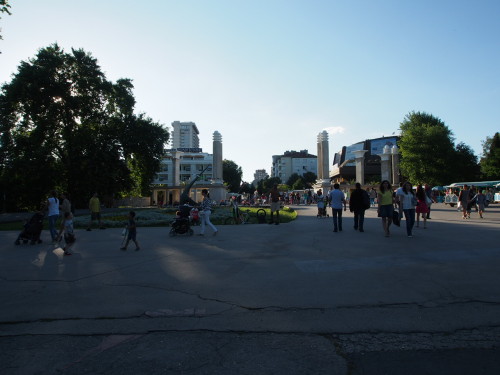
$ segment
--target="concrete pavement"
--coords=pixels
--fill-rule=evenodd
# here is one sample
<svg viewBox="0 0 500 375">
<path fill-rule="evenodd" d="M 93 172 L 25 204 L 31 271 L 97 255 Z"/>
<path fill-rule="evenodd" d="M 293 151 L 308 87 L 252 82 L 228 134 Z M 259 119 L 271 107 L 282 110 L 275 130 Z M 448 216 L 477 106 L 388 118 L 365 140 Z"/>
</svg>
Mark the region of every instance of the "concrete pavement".
<svg viewBox="0 0 500 375">
<path fill-rule="evenodd" d="M 498 374 L 500 370 L 500 206 L 492 205 L 481 221 L 474 212 L 471 220 L 462 220 L 456 209 L 435 203 L 428 229 L 415 229 L 413 238 L 406 238 L 403 220 L 401 228 L 392 227 L 392 236 L 386 239 L 374 209 L 368 209 L 364 233 L 353 231 L 352 213 L 344 213 L 344 232 L 333 233 L 331 218 L 316 219 L 316 207 L 296 207 L 300 216 L 292 224 L 221 226 L 218 236 L 168 237 L 168 228 L 138 228 L 138 237 L 143 250 L 120 252 L 121 230 L 77 231 L 73 257 L 63 257 L 61 249 L 51 245 L 13 246 L 19 232 L 0 232 L 0 296 L 3 304 L 0 313 L 0 369 L 3 374 L 143 374 L 478 374 Z"/>
</svg>

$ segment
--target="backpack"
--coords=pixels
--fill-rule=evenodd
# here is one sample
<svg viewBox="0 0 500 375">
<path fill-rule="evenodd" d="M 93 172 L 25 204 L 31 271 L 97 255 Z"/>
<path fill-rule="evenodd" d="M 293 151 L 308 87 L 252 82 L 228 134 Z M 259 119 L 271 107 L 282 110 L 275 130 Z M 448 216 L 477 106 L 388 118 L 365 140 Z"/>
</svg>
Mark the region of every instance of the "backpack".
<svg viewBox="0 0 500 375">
<path fill-rule="evenodd" d="M 365 209 L 369 209 L 371 207 L 370 198 L 368 194 L 365 190 L 363 190 L 362 195 L 363 208 Z"/>
</svg>

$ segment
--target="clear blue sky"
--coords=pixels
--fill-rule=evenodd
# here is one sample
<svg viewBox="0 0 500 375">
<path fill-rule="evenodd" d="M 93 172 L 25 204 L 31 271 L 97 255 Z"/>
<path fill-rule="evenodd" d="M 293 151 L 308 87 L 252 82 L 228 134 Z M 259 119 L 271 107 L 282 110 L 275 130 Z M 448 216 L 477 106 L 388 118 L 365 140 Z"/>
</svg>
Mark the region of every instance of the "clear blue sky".
<svg viewBox="0 0 500 375">
<path fill-rule="evenodd" d="M 398 133 L 399 124 L 410 111 L 424 111 L 442 119 L 453 132 L 457 142 L 466 142 L 479 156 L 482 140 L 500 130 L 500 0 L 378 0 L 337 1 L 333 0 L 223 0 L 145 0 L 140 2 L 124 0 L 10 0 L 12 16 L 3 15 L 0 24 L 4 40 L 0 42 L 0 83 L 9 81 L 20 62 L 34 56 L 38 49 L 56 42 L 65 49 L 82 48 L 97 58 L 108 79 L 131 78 L 135 86 L 136 110 L 167 126 L 174 121 L 194 121 L 199 128 L 202 149 L 212 153 L 212 134 L 216 129 L 222 134 L 224 158 L 232 160 L 242 167 L 244 180 L 251 182 L 255 169 L 265 169 L 270 173 L 271 156 L 285 151 L 307 149 L 315 155 L 317 134 L 326 129 L 330 132 L 330 164 L 334 154 L 344 146 L 366 139 Z"/>
</svg>

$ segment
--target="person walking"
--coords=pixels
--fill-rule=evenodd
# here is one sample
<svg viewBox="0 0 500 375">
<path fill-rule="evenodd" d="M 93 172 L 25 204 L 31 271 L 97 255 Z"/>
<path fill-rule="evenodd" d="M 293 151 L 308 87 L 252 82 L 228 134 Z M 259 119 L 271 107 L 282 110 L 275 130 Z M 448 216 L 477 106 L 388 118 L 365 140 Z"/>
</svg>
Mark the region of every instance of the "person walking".
<svg viewBox="0 0 500 375">
<path fill-rule="evenodd" d="M 74 234 L 73 223 L 73 217 L 72 212 L 68 211 L 64 213 L 64 218 L 61 224 L 60 230 L 57 236 L 59 242 L 61 240 L 61 236 L 64 231 L 64 235 L 65 245 L 63 249 L 65 257 L 73 254 L 69 251 L 76 241 L 76 238 Z"/>
<path fill-rule="evenodd" d="M 478 208 L 478 211 L 480 218 L 483 218 L 483 214 L 485 209 L 486 197 L 486 190 L 482 191 L 479 188 L 478 190 L 478 194 L 472 199 L 475 200 Z"/>
<path fill-rule="evenodd" d="M 329 192 L 330 207 L 332 208 L 333 226 L 333 232 L 337 232 L 342 231 L 342 205 L 346 212 L 346 201 L 344 193 L 339 189 L 340 185 L 337 183 L 334 184 L 334 189 Z"/>
<path fill-rule="evenodd" d="M 140 247 L 138 242 L 136 238 L 137 232 L 136 228 L 137 228 L 135 220 L 135 215 L 136 215 L 134 211 L 130 211 L 129 214 L 128 219 L 128 223 L 127 228 L 128 234 L 126 242 L 124 246 L 119 249 L 126 252 L 128 245 L 130 241 L 133 241 L 136 246 L 135 251 L 139 251 Z"/>
<path fill-rule="evenodd" d="M 464 185 L 462 190 L 460 191 L 458 199 L 461 206 L 462 212 L 462 219 L 466 219 L 470 218 L 470 214 L 468 214 L 468 208 L 470 204 L 471 201 L 470 196 L 470 192 L 468 188 L 468 185 Z"/>
<path fill-rule="evenodd" d="M 363 227 L 364 223 L 365 210 L 371 207 L 370 198 L 367 192 L 361 188 L 361 184 L 356 182 L 355 186 L 355 190 L 351 194 L 349 201 L 350 212 L 354 212 L 354 230 L 358 230 L 361 232 L 365 232 Z"/>
<path fill-rule="evenodd" d="M 375 206 L 377 195 L 377 193 L 374 187 L 372 187 L 369 193 L 370 201 L 370 206 L 373 207 Z"/>
<path fill-rule="evenodd" d="M 270 197 L 270 220 L 269 224 L 272 224 L 279 225 L 280 219 L 279 220 L 280 199 L 280 195 L 278 189 L 278 185 L 274 184 L 272 190 L 271 188 Z M 273 216 L 274 213 L 276 213 L 276 220 L 274 223 Z"/>
<path fill-rule="evenodd" d="M 321 189 L 320 188 L 317 192 L 317 205 L 318 211 L 317 215 L 318 217 L 322 217 L 326 216 L 325 205 L 323 193 Z"/>
<path fill-rule="evenodd" d="M 433 192 L 430 186 L 426 183 L 425 185 L 424 183 L 424 190 L 427 197 L 426 201 L 428 209 L 426 217 L 427 219 L 431 219 L 430 214 L 433 201 L 434 201 L 433 196 Z"/>
<path fill-rule="evenodd" d="M 213 231 L 213 235 L 216 236 L 218 232 L 217 228 L 210 222 L 211 206 L 212 201 L 211 201 L 209 197 L 209 193 L 207 189 L 203 189 L 202 192 L 203 199 L 201 203 L 201 216 L 200 214 L 201 220 L 201 230 L 199 236 L 204 236 L 205 230 L 205 226 L 208 225 Z"/>
<path fill-rule="evenodd" d="M 378 211 L 377 209 L 378 216 L 382 218 L 382 223 L 384 231 L 385 237 L 390 237 L 390 226 L 392 222 L 394 206 L 394 201 L 392 187 L 388 180 L 383 180 L 379 186 L 378 201 Z"/>
<path fill-rule="evenodd" d="M 60 207 L 59 205 L 60 215 L 64 221 L 65 215 L 68 212 L 72 212 L 72 209 L 71 204 L 68 198 L 68 194 L 65 192 L 61 194 L 60 199 Z"/>
<path fill-rule="evenodd" d="M 105 229 L 101 222 L 101 208 L 100 201 L 98 197 L 98 193 L 96 192 L 91 198 L 89 202 L 89 208 L 91 216 L 90 217 L 89 225 L 87 229 L 87 231 L 91 231 L 92 222 L 94 221 L 98 221 L 98 227 L 101 229 Z"/>
<path fill-rule="evenodd" d="M 417 218 L 416 222 L 416 226 L 419 227 L 420 219 L 420 215 L 422 215 L 423 223 L 423 228 L 426 229 L 426 225 L 427 215 L 429 212 L 429 208 L 426 202 L 427 195 L 422 185 L 418 185 L 417 187 L 416 196 L 418 203 L 416 207 Z"/>
<path fill-rule="evenodd" d="M 415 221 L 415 208 L 418 202 L 413 191 L 412 186 L 410 182 L 405 182 L 403 185 L 401 194 L 399 194 L 399 201 L 404 213 L 406 222 L 407 236 L 412 239 L 413 235 L 412 232 Z"/>
<path fill-rule="evenodd" d="M 57 237 L 56 223 L 59 216 L 59 200 L 57 197 L 57 192 L 54 190 L 52 190 L 50 196 L 47 200 L 48 217 L 49 227 L 50 235 L 51 233 L 52 242 L 56 243 L 58 236 Z"/>
</svg>

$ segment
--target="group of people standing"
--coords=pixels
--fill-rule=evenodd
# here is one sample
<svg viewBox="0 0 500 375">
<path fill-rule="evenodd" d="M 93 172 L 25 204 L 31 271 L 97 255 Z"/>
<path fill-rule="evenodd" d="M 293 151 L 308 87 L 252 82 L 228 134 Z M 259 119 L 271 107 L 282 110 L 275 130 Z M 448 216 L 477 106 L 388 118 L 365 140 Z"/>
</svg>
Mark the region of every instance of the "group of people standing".
<svg viewBox="0 0 500 375">
<path fill-rule="evenodd" d="M 52 190 L 45 204 L 45 208 L 47 212 L 49 227 L 49 231 L 51 235 L 52 242 L 55 243 L 59 242 L 62 238 L 61 236 L 64 234 L 65 245 L 63 249 L 64 251 L 64 255 L 71 255 L 73 254 L 69 251 L 76 241 L 76 238 L 74 234 L 73 219 L 74 208 L 69 199 L 69 195 L 66 193 L 57 194 L 57 191 Z M 97 193 L 95 193 L 89 202 L 89 208 L 91 216 L 87 231 L 91 231 L 92 222 L 97 221 L 100 229 L 105 229 L 101 223 L 100 208 L 101 205 Z M 59 230 L 56 229 L 56 224 L 60 217 L 61 221 Z"/>
<path fill-rule="evenodd" d="M 349 209 L 354 215 L 354 229 L 364 233 L 364 222 L 365 210 L 370 208 L 374 203 L 375 198 L 377 198 L 377 214 L 382 220 L 383 231 L 386 237 L 390 237 L 390 227 L 394 220 L 399 221 L 404 215 L 406 223 L 406 231 L 409 238 L 413 237 L 413 230 L 416 221 L 416 226 L 420 227 L 420 219 L 422 219 L 423 228 L 427 230 L 427 219 L 430 219 L 431 204 L 433 203 L 431 189 L 424 189 L 423 185 L 418 185 L 416 191 L 413 190 L 413 185 L 409 182 L 404 182 L 395 192 L 389 181 L 385 180 L 380 184 L 378 193 L 374 197 L 373 188 L 369 193 L 361 188 L 360 183 L 356 183 L 354 191 L 350 194 L 349 203 Z M 344 193 L 340 190 L 340 186 L 337 182 L 328 194 L 328 200 L 332 209 L 333 225 L 333 232 L 338 232 L 342 231 L 342 211 L 347 211 L 347 200 Z M 321 194 L 321 190 L 317 193 Z"/>
<path fill-rule="evenodd" d="M 430 212 L 433 201 L 430 189 L 425 190 L 422 185 L 417 185 L 416 191 L 413 190 L 413 186 L 409 181 L 405 182 L 394 192 L 389 181 L 385 180 L 381 182 L 378 204 L 378 216 L 382 218 L 383 229 L 386 237 L 390 237 L 390 226 L 395 218 L 397 220 L 402 219 L 403 213 L 405 218 L 407 235 L 409 238 L 413 237 L 413 230 L 416 221 L 416 226 L 420 227 L 420 218 L 422 218 L 423 224 L 423 228 L 427 230 L 427 219 L 430 219 Z M 394 210 L 395 206 L 399 209 L 395 217 Z"/>
<path fill-rule="evenodd" d="M 483 218 L 485 208 L 489 202 L 488 197 L 486 194 L 486 191 L 476 190 L 472 188 L 471 189 L 465 184 L 463 188 L 460 192 L 458 198 L 462 213 L 462 219 L 470 219 L 470 215 L 472 210 L 472 206 L 475 206 L 479 214 L 480 218 Z"/>
</svg>

